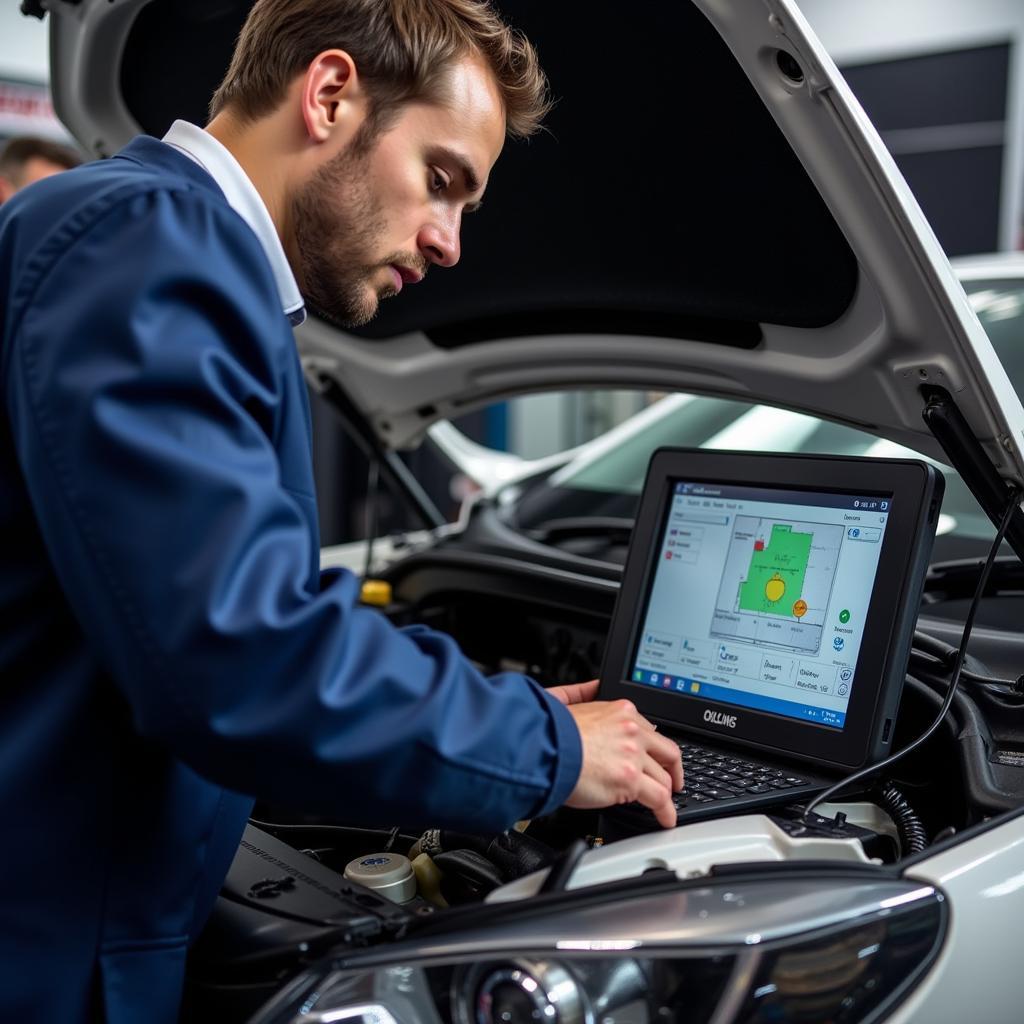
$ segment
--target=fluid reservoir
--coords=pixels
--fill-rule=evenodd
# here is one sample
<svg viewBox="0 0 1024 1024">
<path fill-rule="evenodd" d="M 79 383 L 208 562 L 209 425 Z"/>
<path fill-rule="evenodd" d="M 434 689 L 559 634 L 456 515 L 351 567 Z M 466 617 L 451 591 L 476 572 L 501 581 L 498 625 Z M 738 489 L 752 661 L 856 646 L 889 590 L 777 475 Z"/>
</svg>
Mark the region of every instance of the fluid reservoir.
<svg viewBox="0 0 1024 1024">
<path fill-rule="evenodd" d="M 344 878 L 373 890 L 396 903 L 405 903 L 417 896 L 417 881 L 411 862 L 406 856 L 393 853 L 372 853 L 355 859 L 349 862 L 344 871 Z"/>
</svg>

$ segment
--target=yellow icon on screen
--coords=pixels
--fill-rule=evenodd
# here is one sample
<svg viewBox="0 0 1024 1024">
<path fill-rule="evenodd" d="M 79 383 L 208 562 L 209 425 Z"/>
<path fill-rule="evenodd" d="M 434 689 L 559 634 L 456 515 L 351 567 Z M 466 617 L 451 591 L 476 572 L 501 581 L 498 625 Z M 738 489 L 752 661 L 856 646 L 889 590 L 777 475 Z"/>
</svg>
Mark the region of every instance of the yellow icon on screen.
<svg viewBox="0 0 1024 1024">
<path fill-rule="evenodd" d="M 765 584 L 765 596 L 770 603 L 775 603 L 782 599 L 786 589 L 785 583 L 779 573 L 775 573 Z"/>
<path fill-rule="evenodd" d="M 690 687 L 692 693 L 698 693 L 700 689 L 700 684 L 697 682 L 691 682 Z"/>
</svg>

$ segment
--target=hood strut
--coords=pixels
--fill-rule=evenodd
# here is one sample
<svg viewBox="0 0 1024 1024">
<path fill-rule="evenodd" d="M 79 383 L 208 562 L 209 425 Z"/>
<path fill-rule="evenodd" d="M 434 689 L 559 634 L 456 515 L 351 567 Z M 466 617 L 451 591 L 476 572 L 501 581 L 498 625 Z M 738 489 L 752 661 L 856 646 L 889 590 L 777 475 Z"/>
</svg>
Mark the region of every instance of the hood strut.
<svg viewBox="0 0 1024 1024">
<path fill-rule="evenodd" d="M 347 435 L 355 442 L 366 457 L 379 465 L 382 476 L 397 495 L 403 498 L 428 529 L 435 529 L 446 525 L 447 521 L 398 454 L 386 448 L 366 421 L 347 394 L 333 378 L 325 374 L 307 372 L 307 379 L 345 425 Z"/>
<path fill-rule="evenodd" d="M 926 401 L 923 413 L 924 421 L 948 457 L 950 464 L 961 476 L 993 524 L 999 526 L 1012 490 L 999 474 L 994 464 L 976 437 L 950 393 L 944 388 L 927 385 L 921 388 Z M 1018 507 L 1015 511 L 1005 538 L 1019 559 L 1024 560 L 1024 512 Z"/>
</svg>

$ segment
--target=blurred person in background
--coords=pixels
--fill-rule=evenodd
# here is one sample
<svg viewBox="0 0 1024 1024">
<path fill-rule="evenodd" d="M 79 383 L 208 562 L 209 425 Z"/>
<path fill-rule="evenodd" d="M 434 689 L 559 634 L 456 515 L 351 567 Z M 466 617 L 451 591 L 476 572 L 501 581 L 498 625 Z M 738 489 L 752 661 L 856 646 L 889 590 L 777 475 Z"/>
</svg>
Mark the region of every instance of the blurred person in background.
<svg viewBox="0 0 1024 1024">
<path fill-rule="evenodd" d="M 82 162 L 81 158 L 71 147 L 43 138 L 31 136 L 21 136 L 9 139 L 0 152 L 0 203 L 4 202 L 22 188 L 46 177 L 77 166 Z"/>
</svg>

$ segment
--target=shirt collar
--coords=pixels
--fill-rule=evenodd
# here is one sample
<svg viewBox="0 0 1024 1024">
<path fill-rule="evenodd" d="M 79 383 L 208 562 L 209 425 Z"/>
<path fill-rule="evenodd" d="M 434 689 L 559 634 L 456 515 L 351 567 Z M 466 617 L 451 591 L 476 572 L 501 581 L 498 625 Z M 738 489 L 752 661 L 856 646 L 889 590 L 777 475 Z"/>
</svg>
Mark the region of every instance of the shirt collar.
<svg viewBox="0 0 1024 1024">
<path fill-rule="evenodd" d="M 194 161 L 210 175 L 223 192 L 229 204 L 246 222 L 257 236 L 265 252 L 274 274 L 284 312 L 294 327 L 306 320 L 304 303 L 275 227 L 263 199 L 231 152 L 208 132 L 187 121 L 177 119 L 162 140 Z"/>
</svg>

